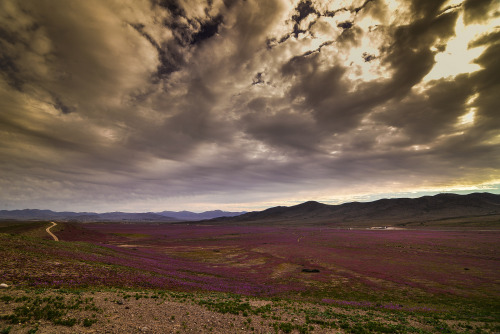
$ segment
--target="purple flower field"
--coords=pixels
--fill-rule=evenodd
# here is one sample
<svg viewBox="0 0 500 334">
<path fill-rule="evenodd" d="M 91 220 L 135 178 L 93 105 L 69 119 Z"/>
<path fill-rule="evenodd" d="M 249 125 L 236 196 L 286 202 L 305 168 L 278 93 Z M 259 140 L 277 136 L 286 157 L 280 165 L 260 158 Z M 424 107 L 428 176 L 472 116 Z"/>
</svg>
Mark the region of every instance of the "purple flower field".
<svg viewBox="0 0 500 334">
<path fill-rule="evenodd" d="M 106 256 L 96 254 L 78 255 L 82 261 L 96 261 L 140 270 L 143 274 L 132 273 L 140 282 L 133 283 L 154 287 L 175 286 L 183 288 L 222 291 L 247 294 L 272 295 L 283 293 L 308 294 L 316 291 L 326 298 L 331 291 L 334 295 L 345 292 L 370 295 L 374 292 L 396 291 L 403 296 L 425 297 L 431 295 L 457 296 L 465 298 L 499 296 L 500 258 L 498 243 L 500 232 L 494 231 L 360 230 L 343 230 L 315 227 L 302 228 L 234 226 L 117 224 L 84 224 L 89 234 L 79 234 L 69 228 L 59 233 L 62 240 L 78 240 L 94 243 L 113 252 Z M 303 272 L 309 268 L 316 272 Z"/>
<path fill-rule="evenodd" d="M 61 240 L 57 242 L 44 232 L 47 224 L 40 223 L 40 229 L 31 228 L 25 233 L 0 233 L 0 280 L 15 289 L 10 291 L 36 291 L 99 293 L 134 293 L 158 295 L 171 294 L 181 303 L 201 305 L 217 312 L 253 312 L 254 316 L 263 312 L 262 319 L 277 332 L 311 332 L 314 326 L 324 329 L 340 328 L 346 332 L 423 333 L 450 332 L 451 328 L 464 333 L 475 328 L 475 332 L 495 333 L 499 328 L 500 272 L 499 231 L 365 230 L 345 230 L 323 227 L 247 226 L 214 226 L 191 224 L 132 224 L 102 223 L 82 224 L 60 223 L 52 230 Z M 253 308 L 240 298 L 255 298 L 259 300 Z M 293 323 L 298 313 L 301 324 Z M 5 300 L 12 298 L 6 289 Z M 279 308 L 282 317 L 275 314 Z"/>
<path fill-rule="evenodd" d="M 154 288 L 193 291 L 215 291 L 260 296 L 285 296 L 292 298 L 339 303 L 360 302 L 372 307 L 379 301 L 385 306 L 397 300 L 396 308 L 425 310 L 421 303 L 469 300 L 495 302 L 500 295 L 500 255 L 498 243 L 500 232 L 496 231 L 366 230 L 345 230 L 317 227 L 221 226 L 165 224 L 60 224 L 54 232 L 62 241 L 56 244 L 46 239 L 40 244 L 29 238 L 12 239 L 4 236 L 0 247 L 5 255 L 2 259 L 2 280 L 10 284 L 49 287 L 76 287 L 93 286 Z"/>
</svg>

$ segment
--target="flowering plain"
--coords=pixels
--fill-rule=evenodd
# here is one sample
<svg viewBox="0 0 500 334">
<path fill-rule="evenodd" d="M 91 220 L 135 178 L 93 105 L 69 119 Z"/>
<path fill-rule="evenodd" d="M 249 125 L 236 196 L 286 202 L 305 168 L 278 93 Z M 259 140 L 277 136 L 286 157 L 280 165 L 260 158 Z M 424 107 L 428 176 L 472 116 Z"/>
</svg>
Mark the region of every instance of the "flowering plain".
<svg viewBox="0 0 500 334">
<path fill-rule="evenodd" d="M 188 224 L 129 224 L 101 223 L 82 224 L 60 223 L 52 230 L 61 241 L 55 242 L 43 232 L 48 223 L 4 224 L 0 227 L 1 281 L 15 288 L 33 291 L 41 289 L 55 290 L 102 291 L 108 290 L 188 293 L 196 303 L 214 312 L 227 310 L 216 300 L 226 295 L 223 305 L 246 305 L 237 298 L 256 298 L 275 302 L 305 303 L 326 309 L 331 308 L 394 315 L 404 318 L 415 317 L 415 326 L 365 328 L 366 332 L 440 332 L 469 332 L 499 332 L 500 286 L 500 231 L 466 231 L 334 229 L 326 226 L 306 227 L 274 226 L 239 226 Z M 303 326 L 276 321 L 269 328 L 277 332 L 311 332 L 310 326 L 318 332 L 335 329 L 339 332 L 363 332 L 353 319 L 345 329 L 332 320 L 303 311 Z M 246 312 L 250 314 L 257 309 L 249 307 Z M 253 312 L 260 317 L 264 314 Z"/>
</svg>

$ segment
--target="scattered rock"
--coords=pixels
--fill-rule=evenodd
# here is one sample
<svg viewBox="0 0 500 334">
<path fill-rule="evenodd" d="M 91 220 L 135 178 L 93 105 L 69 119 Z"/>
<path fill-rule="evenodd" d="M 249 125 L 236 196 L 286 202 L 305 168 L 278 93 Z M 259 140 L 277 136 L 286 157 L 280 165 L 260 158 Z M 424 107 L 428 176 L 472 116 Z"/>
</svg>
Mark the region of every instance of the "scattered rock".
<svg viewBox="0 0 500 334">
<path fill-rule="evenodd" d="M 0 286 L 0 288 L 7 288 L 10 286 L 4 283 L 1 283 Z"/>
<path fill-rule="evenodd" d="M 302 272 L 307 273 L 318 273 L 321 271 L 318 269 L 311 269 L 306 268 L 302 269 Z"/>
</svg>

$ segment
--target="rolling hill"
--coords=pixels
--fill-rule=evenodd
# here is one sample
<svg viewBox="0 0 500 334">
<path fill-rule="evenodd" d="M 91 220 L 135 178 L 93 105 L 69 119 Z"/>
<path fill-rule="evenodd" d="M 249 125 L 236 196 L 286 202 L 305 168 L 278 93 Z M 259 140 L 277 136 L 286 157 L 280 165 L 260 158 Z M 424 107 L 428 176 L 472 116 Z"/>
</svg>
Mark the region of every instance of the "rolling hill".
<svg viewBox="0 0 500 334">
<path fill-rule="evenodd" d="M 261 211 L 251 212 L 235 217 L 213 219 L 211 222 L 238 223 L 289 223 L 312 224 L 324 224 L 342 226 L 364 226 L 369 225 L 374 226 L 378 225 L 387 226 L 436 225 L 500 225 L 500 195 L 488 193 L 474 193 L 469 195 L 443 194 L 413 198 L 383 199 L 371 202 L 354 202 L 337 205 L 328 205 L 313 201 L 306 202 L 298 205 L 287 207 L 282 206 L 274 207 Z"/>
<path fill-rule="evenodd" d="M 221 217 L 231 217 L 241 215 L 247 212 L 230 212 L 218 210 L 214 210 L 212 211 L 206 211 L 201 213 L 197 213 L 188 211 L 164 211 L 156 213 L 163 216 L 172 217 L 180 220 L 189 221 L 194 221 L 210 219 Z"/>
</svg>

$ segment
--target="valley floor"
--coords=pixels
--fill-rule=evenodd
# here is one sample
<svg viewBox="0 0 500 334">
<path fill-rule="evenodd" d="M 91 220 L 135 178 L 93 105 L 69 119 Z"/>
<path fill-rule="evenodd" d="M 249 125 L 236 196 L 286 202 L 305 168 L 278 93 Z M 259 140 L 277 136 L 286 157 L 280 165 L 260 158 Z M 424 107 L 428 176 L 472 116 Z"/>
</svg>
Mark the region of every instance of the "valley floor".
<svg viewBox="0 0 500 334">
<path fill-rule="evenodd" d="M 60 239 L 57 243 L 46 231 L 51 222 L 27 223 L 0 223 L 0 282 L 9 285 L 0 289 L 0 333 L 195 333 L 500 333 L 500 266 L 499 231 L 359 230 L 340 230 L 326 227 L 224 226 L 129 224 L 80 224 L 58 223 L 50 231 Z"/>
</svg>

